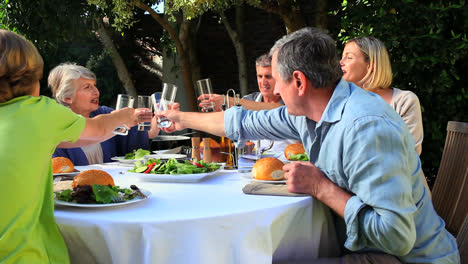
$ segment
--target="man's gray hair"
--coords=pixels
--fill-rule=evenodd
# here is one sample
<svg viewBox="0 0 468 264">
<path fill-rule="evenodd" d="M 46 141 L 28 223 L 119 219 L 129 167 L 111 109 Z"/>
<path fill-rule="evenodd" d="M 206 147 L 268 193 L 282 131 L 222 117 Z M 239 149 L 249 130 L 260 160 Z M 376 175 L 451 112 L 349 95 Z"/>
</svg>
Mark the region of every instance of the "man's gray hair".
<svg viewBox="0 0 468 264">
<path fill-rule="evenodd" d="M 329 35 L 318 29 L 314 28 L 306 27 L 285 36 L 278 40 L 271 49 L 269 53 L 271 57 L 277 50 L 277 70 L 280 77 L 285 81 L 291 81 L 293 72 L 297 70 L 302 72 L 313 84 L 317 88 L 327 87 L 338 83 L 342 75 L 342 72 L 334 41 Z"/>
<path fill-rule="evenodd" d="M 50 71 L 48 78 L 48 86 L 51 88 L 53 97 L 57 100 L 58 103 L 68 106 L 69 105 L 65 102 L 65 98 L 71 98 L 75 94 L 76 88 L 73 84 L 73 80 L 78 79 L 82 77 L 86 79 L 96 80 L 95 74 L 85 67 L 72 63 L 64 63 L 57 66 Z"/>
<path fill-rule="evenodd" d="M 265 53 L 257 58 L 255 62 L 256 63 L 256 67 L 260 66 L 263 67 L 270 67 L 271 65 L 271 55 L 270 57 L 268 53 Z"/>
</svg>

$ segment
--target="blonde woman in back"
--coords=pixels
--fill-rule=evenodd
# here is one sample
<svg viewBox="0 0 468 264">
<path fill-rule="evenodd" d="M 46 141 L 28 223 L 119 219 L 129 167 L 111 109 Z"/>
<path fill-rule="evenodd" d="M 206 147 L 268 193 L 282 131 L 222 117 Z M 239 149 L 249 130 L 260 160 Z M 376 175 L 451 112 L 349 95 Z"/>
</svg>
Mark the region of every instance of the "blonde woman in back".
<svg viewBox="0 0 468 264">
<path fill-rule="evenodd" d="M 390 104 L 401 117 L 407 125 L 415 143 L 415 149 L 420 156 L 422 151 L 423 131 L 421 108 L 418 97 L 413 92 L 391 87 L 392 79 L 392 71 L 388 52 L 384 44 L 378 39 L 371 37 L 360 37 L 349 40 L 346 44 L 342 54 L 342 58 L 340 62 L 343 73 L 343 77 L 346 81 L 351 82 L 366 90 L 373 92 L 379 95 L 389 104 Z M 423 181 L 430 195 L 430 193 L 426 180 L 423 174 Z"/>
</svg>

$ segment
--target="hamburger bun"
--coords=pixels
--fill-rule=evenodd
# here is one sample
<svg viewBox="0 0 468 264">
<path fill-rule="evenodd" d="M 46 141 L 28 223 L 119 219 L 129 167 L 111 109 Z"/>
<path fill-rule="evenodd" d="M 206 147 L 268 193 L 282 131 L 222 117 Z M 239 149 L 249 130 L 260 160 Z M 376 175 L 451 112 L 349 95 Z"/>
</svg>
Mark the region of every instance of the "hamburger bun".
<svg viewBox="0 0 468 264">
<path fill-rule="evenodd" d="M 289 144 L 285 149 L 284 154 L 287 159 L 290 160 L 290 156 L 293 155 L 301 154 L 305 153 L 305 148 L 304 150 L 303 144 L 299 143 Z"/>
<path fill-rule="evenodd" d="M 87 185 L 92 186 L 93 184 L 104 185 L 109 185 L 114 186 L 115 184 L 113 179 L 107 172 L 100 170 L 95 170 L 91 169 L 93 170 L 87 170 L 80 173 L 76 176 L 75 176 L 73 180 L 72 187 L 74 188 L 78 186 L 82 186 Z"/>
<path fill-rule="evenodd" d="M 66 173 L 73 172 L 74 170 L 74 166 L 71 160 L 65 157 L 56 157 L 52 158 L 52 167 L 53 173 Z"/>
<path fill-rule="evenodd" d="M 255 163 L 252 169 L 252 174 L 254 179 L 261 180 L 275 181 L 284 180 L 284 171 L 282 170 L 283 162 L 276 158 L 271 157 L 267 157 L 259 160 Z"/>
</svg>

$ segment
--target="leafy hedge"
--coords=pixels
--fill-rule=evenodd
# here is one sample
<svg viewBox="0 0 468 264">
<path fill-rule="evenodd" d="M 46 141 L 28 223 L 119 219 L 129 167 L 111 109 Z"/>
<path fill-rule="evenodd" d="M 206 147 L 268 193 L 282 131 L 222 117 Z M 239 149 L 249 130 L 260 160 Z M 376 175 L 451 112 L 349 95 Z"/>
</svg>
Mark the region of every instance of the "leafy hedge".
<svg viewBox="0 0 468 264">
<path fill-rule="evenodd" d="M 423 151 L 421 156 L 425 173 L 431 186 L 437 173 L 445 141 L 447 121 L 457 121 L 468 122 L 467 108 L 468 98 L 467 76 L 468 70 L 468 42 L 466 34 L 468 26 L 468 7 L 463 0 L 458 1 L 412 0 L 394 1 L 376 0 L 344 2 L 341 9 L 337 14 L 341 17 L 341 32 L 337 35 L 341 46 L 347 39 L 358 36 L 373 36 L 383 41 L 390 53 L 394 75 L 393 86 L 406 90 L 410 90 L 416 93 L 420 100 L 422 108 L 424 132 Z"/>
</svg>

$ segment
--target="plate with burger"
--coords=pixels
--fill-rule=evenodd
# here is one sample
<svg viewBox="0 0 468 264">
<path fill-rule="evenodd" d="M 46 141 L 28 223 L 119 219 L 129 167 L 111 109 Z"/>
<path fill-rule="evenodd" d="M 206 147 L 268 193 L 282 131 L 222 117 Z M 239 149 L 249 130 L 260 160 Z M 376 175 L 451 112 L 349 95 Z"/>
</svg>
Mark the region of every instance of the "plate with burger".
<svg viewBox="0 0 468 264">
<path fill-rule="evenodd" d="M 89 208 L 102 207 L 108 207 L 117 206 L 134 203 L 142 201 L 148 198 L 152 193 L 146 190 L 140 190 L 136 185 L 131 185 L 130 188 L 123 188 L 116 186 L 112 177 L 107 172 L 100 170 L 88 170 L 80 173 L 71 181 L 63 181 L 54 183 L 55 204 L 74 207 L 85 207 Z"/>
<path fill-rule="evenodd" d="M 53 158 L 52 159 L 52 166 L 53 176 L 66 176 L 64 175 L 71 176 L 77 175 L 81 172 L 80 171 L 74 168 L 74 165 L 71 160 L 65 157 L 55 157 Z"/>
<path fill-rule="evenodd" d="M 287 159 L 291 161 L 309 161 L 309 159 L 304 148 L 303 144 L 299 143 L 289 144 L 285 149 L 284 154 L 286 158 Z"/>
<path fill-rule="evenodd" d="M 252 168 L 251 174 L 245 174 L 251 181 L 267 183 L 283 184 L 287 183 L 284 177 L 284 172 L 282 168 L 285 164 L 280 160 L 273 157 L 267 157 L 261 159 L 256 162 Z"/>
</svg>

